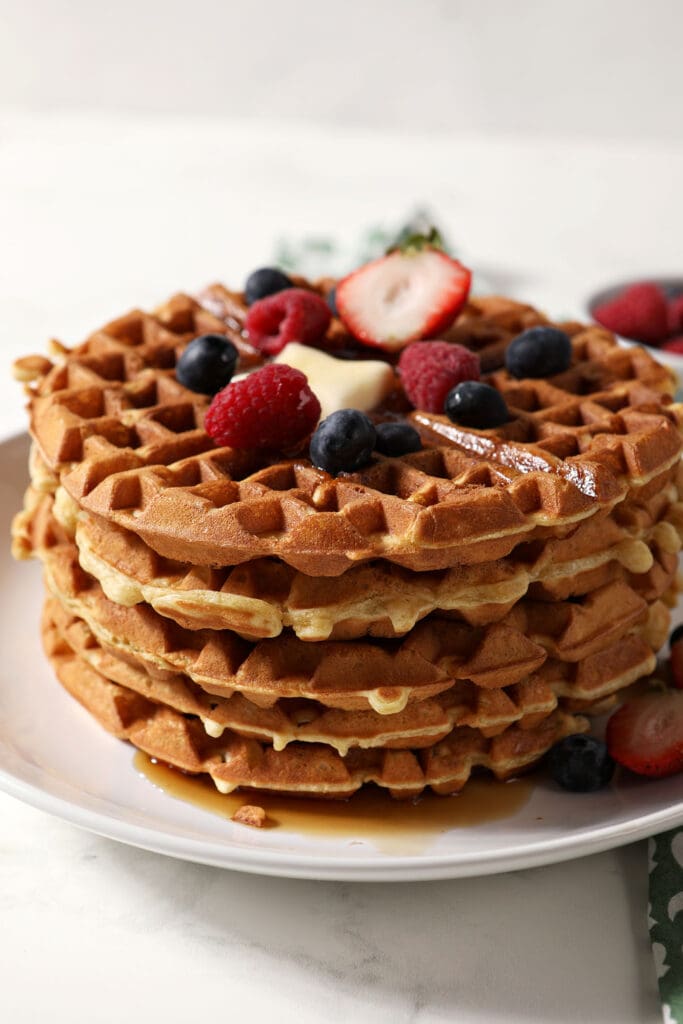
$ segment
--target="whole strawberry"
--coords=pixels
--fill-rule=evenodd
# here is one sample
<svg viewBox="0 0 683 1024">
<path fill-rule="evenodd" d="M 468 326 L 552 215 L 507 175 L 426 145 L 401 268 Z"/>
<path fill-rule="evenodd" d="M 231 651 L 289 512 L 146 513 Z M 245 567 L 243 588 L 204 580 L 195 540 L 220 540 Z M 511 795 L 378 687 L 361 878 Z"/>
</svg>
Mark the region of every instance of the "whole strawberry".
<svg viewBox="0 0 683 1024">
<path fill-rule="evenodd" d="M 644 282 L 629 286 L 615 298 L 603 304 L 594 310 L 594 317 L 599 323 L 623 337 L 654 345 L 664 341 L 669 333 L 669 312 L 665 295 L 660 287 L 653 283 Z"/>
<path fill-rule="evenodd" d="M 431 413 L 443 413 L 446 398 L 451 389 L 463 381 L 480 380 L 480 361 L 477 354 L 460 345 L 439 341 L 422 341 L 410 344 L 402 352 L 398 364 L 402 385 L 407 396 L 415 408 Z"/>
<path fill-rule="evenodd" d="M 250 374 L 244 379 L 230 384 L 214 397 L 205 416 L 205 429 L 218 445 L 244 449 L 284 451 L 294 448 L 313 431 L 320 417 L 321 409 L 319 401 L 309 386 L 305 375 L 290 366 L 272 363 Z"/>
</svg>

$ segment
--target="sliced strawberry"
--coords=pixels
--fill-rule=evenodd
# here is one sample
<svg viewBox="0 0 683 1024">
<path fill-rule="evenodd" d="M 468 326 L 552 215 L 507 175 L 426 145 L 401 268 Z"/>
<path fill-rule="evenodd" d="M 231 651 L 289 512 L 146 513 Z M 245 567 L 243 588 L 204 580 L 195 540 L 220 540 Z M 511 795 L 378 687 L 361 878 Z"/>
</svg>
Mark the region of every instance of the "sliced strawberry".
<svg viewBox="0 0 683 1024">
<path fill-rule="evenodd" d="M 683 639 L 672 644 L 670 654 L 670 662 L 672 681 L 674 686 L 679 690 L 683 690 Z"/>
<path fill-rule="evenodd" d="M 411 239 L 409 244 L 363 266 L 346 277 L 337 285 L 336 304 L 339 315 L 350 332 L 362 343 L 389 351 L 398 351 L 414 340 L 433 337 L 446 329 L 453 321 L 466 302 L 470 287 L 472 272 L 441 250 Z"/>
<path fill-rule="evenodd" d="M 683 770 L 683 693 L 675 690 L 667 690 L 662 692 L 652 691 L 628 701 L 611 717 L 607 725 L 606 740 L 609 754 L 620 764 L 638 774 L 655 777 L 672 775 Z"/>
</svg>

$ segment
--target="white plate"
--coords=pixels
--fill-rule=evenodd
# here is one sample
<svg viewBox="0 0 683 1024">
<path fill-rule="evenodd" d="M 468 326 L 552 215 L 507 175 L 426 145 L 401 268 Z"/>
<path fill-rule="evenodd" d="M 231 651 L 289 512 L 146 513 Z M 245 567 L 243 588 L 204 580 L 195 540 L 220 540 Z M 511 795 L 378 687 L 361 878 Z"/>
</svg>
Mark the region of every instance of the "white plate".
<svg viewBox="0 0 683 1024">
<path fill-rule="evenodd" d="M 0 550 L 0 570 L 4 600 L 0 629 L 3 655 L 0 670 L 0 788 L 31 805 L 107 837 L 174 857 L 245 871 L 283 876 L 347 880 L 419 880 L 495 873 L 554 862 L 608 849 L 683 822 L 683 781 L 681 776 L 655 782 L 623 779 L 595 795 L 564 794 L 542 780 L 532 788 L 528 801 L 509 817 L 436 833 L 416 845 L 414 835 L 394 835 L 389 848 L 361 832 L 353 838 L 292 832 L 284 828 L 252 830 L 167 795 L 134 769 L 132 747 L 109 736 L 56 684 L 40 648 L 37 625 L 43 593 L 37 564 L 15 564 L 5 543 Z M 19 507 L 26 480 L 27 440 L 20 436 L 0 444 L 2 534 L 7 537 L 12 514 Z"/>
</svg>

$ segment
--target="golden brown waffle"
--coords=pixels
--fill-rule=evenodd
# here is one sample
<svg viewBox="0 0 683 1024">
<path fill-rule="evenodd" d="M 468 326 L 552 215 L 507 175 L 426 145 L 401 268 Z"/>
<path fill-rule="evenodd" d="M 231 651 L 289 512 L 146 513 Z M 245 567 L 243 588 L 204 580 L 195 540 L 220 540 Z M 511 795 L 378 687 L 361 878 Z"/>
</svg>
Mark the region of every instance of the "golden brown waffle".
<svg viewBox="0 0 683 1024">
<path fill-rule="evenodd" d="M 512 418 L 496 431 L 475 431 L 418 410 L 409 415 L 423 437 L 423 450 L 394 460 L 377 455 L 365 470 L 332 478 L 312 466 L 304 449 L 279 457 L 215 447 L 202 427 L 209 399 L 183 388 L 175 378 L 175 362 L 191 339 L 207 331 L 223 331 L 238 346 L 242 370 L 262 360 L 243 338 L 244 296 L 214 286 L 198 302 L 180 294 L 153 315 L 135 312 L 108 325 L 71 352 L 57 345 L 55 363 L 34 356 L 20 362 L 19 375 L 28 386 L 32 434 L 31 487 L 13 528 L 15 554 L 43 560 L 49 594 L 43 626 L 46 649 L 62 683 L 105 727 L 163 761 L 188 771 L 208 773 L 222 792 L 239 787 L 342 798 L 371 781 L 402 797 L 459 790 L 477 765 L 504 779 L 533 764 L 562 736 L 587 728 L 575 712 L 595 713 L 614 702 L 619 691 L 655 667 L 655 651 L 666 637 L 683 517 L 679 496 L 682 407 L 672 404 L 673 377 L 643 350 L 620 348 L 604 329 L 562 324 L 572 340 L 572 367 L 550 380 L 515 380 L 501 369 L 505 348 L 522 329 L 547 320 L 530 307 L 497 298 L 470 302 L 447 336 L 478 351 L 489 382 L 505 396 Z M 377 417 L 407 409 L 397 390 Z"/>
<path fill-rule="evenodd" d="M 389 638 L 406 634 L 419 620 L 434 612 L 449 613 L 475 626 L 500 620 L 525 595 L 546 600 L 562 600 L 587 593 L 609 582 L 622 579 L 652 602 L 669 586 L 662 562 L 672 571 L 681 544 L 677 528 L 683 524 L 683 506 L 662 487 L 632 522 L 625 523 L 615 514 L 602 513 L 578 524 L 568 537 L 518 547 L 507 560 L 417 574 L 383 561 L 365 563 L 334 579 L 309 577 L 274 559 L 262 559 L 223 569 L 196 567 L 162 558 L 136 535 L 98 517 L 82 514 L 74 530 L 82 567 L 98 579 L 110 600 L 127 605 L 146 601 L 160 613 L 188 628 L 231 629 L 250 639 L 273 637 L 289 626 L 302 640 L 351 639 L 366 635 Z"/>
<path fill-rule="evenodd" d="M 522 728 L 533 728 L 557 707 L 557 699 L 545 681 L 528 680 L 506 689 L 495 690 L 479 688 L 468 681 L 460 681 L 436 697 L 426 699 L 395 715 L 381 715 L 373 711 L 345 711 L 326 707 L 317 701 L 280 699 L 270 707 L 263 709 L 238 693 L 226 698 L 207 693 L 187 676 L 145 668 L 140 660 L 114 654 L 100 644 L 85 622 L 72 615 L 53 598 L 46 603 L 45 615 L 77 655 L 111 681 L 121 684 L 154 702 L 200 718 L 208 734 L 217 738 L 227 729 L 240 735 L 269 742 L 279 751 L 293 741 L 325 743 L 345 756 L 352 747 L 422 748 L 443 739 L 458 724 L 478 729 L 485 737 L 496 735 L 515 722 Z"/>
<path fill-rule="evenodd" d="M 463 726 L 454 729 L 441 741 L 423 750 L 377 749 L 354 749 L 344 758 L 324 744 L 292 742 L 281 752 L 264 743 L 228 732 L 217 738 L 208 737 L 199 720 L 158 704 L 108 679 L 76 654 L 47 617 L 42 628 L 46 651 L 61 683 L 108 731 L 127 739 L 151 756 L 191 773 L 208 773 L 221 791 L 228 792 L 239 787 L 321 797 L 348 797 L 365 783 L 375 783 L 399 798 L 417 797 L 426 786 L 443 795 L 460 790 L 476 766 L 487 767 L 499 780 L 508 778 L 534 765 L 555 742 L 568 734 L 586 730 L 587 721 L 558 710 L 542 720 L 535 728 L 523 729 L 514 725 L 489 740 L 476 730 Z"/>
<path fill-rule="evenodd" d="M 280 750 L 292 741 L 323 742 L 345 755 L 352 747 L 418 748 L 439 741 L 457 724 L 478 729 L 485 738 L 496 735 L 515 722 L 522 728 L 533 728 L 560 704 L 566 710 L 587 712 L 602 711 L 613 702 L 614 694 L 654 669 L 655 655 L 641 636 L 631 633 L 616 644 L 572 666 L 549 658 L 537 673 L 511 686 L 495 689 L 479 687 L 467 680 L 459 680 L 435 697 L 410 704 L 405 710 L 386 716 L 373 711 L 330 709 L 318 701 L 283 698 L 264 709 L 238 693 L 226 698 L 204 690 L 184 674 L 163 670 L 120 649 L 117 654 L 98 640 L 86 623 L 66 610 L 54 597 L 46 604 L 46 615 L 73 650 L 101 674 L 153 701 L 201 718 L 209 735 L 218 736 L 227 728 L 243 736 L 264 739 Z"/>
<path fill-rule="evenodd" d="M 520 546 L 507 560 L 437 572 L 416 574 L 382 561 L 362 565 L 333 580 L 311 578 L 274 559 L 261 559 L 223 570 L 189 566 L 161 558 L 137 536 L 98 517 L 82 513 L 55 480 L 56 498 L 48 491 L 40 464 L 33 468 L 40 494 L 34 486 L 26 494 L 26 511 L 18 516 L 14 531 L 16 555 L 30 555 L 32 547 L 50 546 L 52 510 L 78 545 L 81 565 L 100 581 L 108 597 L 125 605 L 147 601 L 160 613 L 189 628 L 229 628 L 252 640 L 276 635 L 289 626 L 301 639 L 312 640 L 353 638 L 365 635 L 391 637 L 405 634 L 420 619 L 434 611 L 450 614 L 478 626 L 501 619 L 524 594 L 545 600 L 560 600 L 576 596 L 621 578 L 651 602 L 661 596 L 668 585 L 680 545 L 683 510 L 670 470 L 644 489 L 639 503 L 627 499 L 610 513 L 600 513 L 580 523 L 564 538 Z M 40 528 L 47 523 L 47 538 L 40 540 Z M 30 523 L 33 541 L 22 537 Z"/>
<path fill-rule="evenodd" d="M 420 571 L 495 560 L 508 554 L 519 542 L 560 535 L 578 521 L 614 505 L 677 462 L 680 450 L 679 408 L 670 404 L 671 375 L 642 349 L 621 349 L 604 329 L 571 327 L 574 358 L 571 369 L 549 381 L 516 381 L 499 369 L 490 378 L 506 397 L 513 419 L 497 431 L 464 430 L 440 418 L 416 412 L 413 417 L 430 448 L 395 460 L 378 456 L 366 470 L 334 479 L 313 468 L 304 456 L 288 460 L 215 448 L 201 427 L 208 400 L 181 387 L 173 373 L 175 360 L 191 337 L 217 323 L 190 298 L 178 296 L 154 316 L 137 312 L 103 328 L 33 383 L 30 424 L 42 456 L 80 506 L 138 534 L 159 554 L 197 566 L 224 566 L 271 555 L 313 576 L 337 575 L 359 562 L 380 558 Z"/>
<path fill-rule="evenodd" d="M 400 641 L 332 641 L 310 644 L 286 634 L 252 644 L 227 631 L 185 630 L 143 604 L 127 608 L 109 601 L 97 583 L 80 568 L 75 547 L 67 542 L 43 553 L 48 588 L 72 614 L 84 620 L 102 645 L 157 669 L 186 674 L 206 691 L 227 697 L 239 691 L 261 706 L 270 706 L 282 697 L 302 697 L 321 701 L 327 706 L 349 709 L 370 707 L 382 714 L 398 713 L 410 703 L 429 698 L 449 688 L 455 680 L 468 680 L 480 687 L 499 688 L 521 682 L 551 658 L 576 665 L 616 644 L 632 632 L 645 629 L 651 617 L 651 606 L 623 581 L 606 585 L 579 601 L 550 603 L 521 601 L 501 622 L 477 629 L 459 622 L 429 617 Z M 577 699 L 591 699 L 591 693 L 576 693 Z"/>
</svg>

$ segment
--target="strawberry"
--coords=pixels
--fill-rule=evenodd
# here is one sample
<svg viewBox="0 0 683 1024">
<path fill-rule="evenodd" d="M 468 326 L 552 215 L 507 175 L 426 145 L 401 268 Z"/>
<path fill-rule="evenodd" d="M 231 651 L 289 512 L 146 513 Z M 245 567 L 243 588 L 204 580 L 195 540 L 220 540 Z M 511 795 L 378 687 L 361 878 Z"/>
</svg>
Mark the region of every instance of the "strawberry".
<svg viewBox="0 0 683 1024">
<path fill-rule="evenodd" d="M 665 296 L 661 288 L 654 283 L 642 282 L 628 287 L 615 298 L 603 304 L 593 311 L 595 320 L 612 331 L 627 338 L 655 345 L 664 340 L 669 333 L 668 320 L 669 315 Z"/>
<path fill-rule="evenodd" d="M 669 301 L 668 308 L 668 322 L 670 333 L 676 335 L 683 331 L 683 294 L 677 296 Z"/>
<path fill-rule="evenodd" d="M 413 236 L 401 247 L 361 267 L 339 282 L 336 289 L 336 306 L 340 317 L 349 331 L 364 344 L 392 352 L 400 350 L 414 340 L 433 337 L 446 329 L 451 324 L 466 302 L 471 284 L 471 272 L 439 248 L 433 237 Z"/>
<path fill-rule="evenodd" d="M 671 675 L 673 686 L 683 691 L 683 639 L 675 641 L 671 646 L 670 661 Z"/>
<path fill-rule="evenodd" d="M 664 350 L 678 354 L 683 356 L 683 335 L 679 335 L 664 342 L 661 347 Z"/>
<path fill-rule="evenodd" d="M 628 701 L 612 715 L 607 724 L 606 739 L 608 750 L 614 760 L 638 774 L 654 777 L 662 777 L 672 775 L 683 770 L 683 693 L 674 690 L 652 691 Z"/>
</svg>

